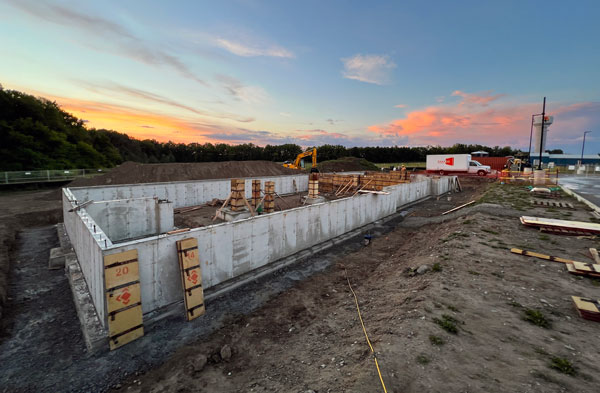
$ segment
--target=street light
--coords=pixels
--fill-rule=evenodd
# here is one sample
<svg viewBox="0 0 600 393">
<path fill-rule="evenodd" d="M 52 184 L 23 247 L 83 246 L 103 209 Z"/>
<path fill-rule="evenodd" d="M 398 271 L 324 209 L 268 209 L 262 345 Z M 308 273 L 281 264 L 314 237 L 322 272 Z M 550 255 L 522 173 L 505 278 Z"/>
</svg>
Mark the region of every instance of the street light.
<svg viewBox="0 0 600 393">
<path fill-rule="evenodd" d="M 582 151 L 581 156 L 581 160 L 580 165 L 583 165 L 583 161 L 584 151 L 586 135 L 587 133 L 591 133 L 591 131 L 585 131 L 583 136 Z"/>
</svg>

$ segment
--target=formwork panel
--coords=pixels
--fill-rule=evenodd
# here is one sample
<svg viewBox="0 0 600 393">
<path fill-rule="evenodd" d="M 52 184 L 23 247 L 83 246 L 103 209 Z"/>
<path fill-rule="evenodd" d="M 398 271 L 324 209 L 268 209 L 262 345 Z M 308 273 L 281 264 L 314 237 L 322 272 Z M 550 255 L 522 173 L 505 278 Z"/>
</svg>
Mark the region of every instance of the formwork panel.
<svg viewBox="0 0 600 393">
<path fill-rule="evenodd" d="M 108 313 L 115 311 L 129 305 L 134 304 L 141 302 L 141 287 L 139 282 L 108 292 L 107 293 L 107 309 Z"/>
<path fill-rule="evenodd" d="M 309 215 L 311 210 L 314 210 L 310 208 L 308 209 L 301 209 L 295 210 L 296 214 L 296 243 L 295 247 L 299 249 L 310 247 L 312 244 L 312 240 L 309 236 Z"/>
</svg>

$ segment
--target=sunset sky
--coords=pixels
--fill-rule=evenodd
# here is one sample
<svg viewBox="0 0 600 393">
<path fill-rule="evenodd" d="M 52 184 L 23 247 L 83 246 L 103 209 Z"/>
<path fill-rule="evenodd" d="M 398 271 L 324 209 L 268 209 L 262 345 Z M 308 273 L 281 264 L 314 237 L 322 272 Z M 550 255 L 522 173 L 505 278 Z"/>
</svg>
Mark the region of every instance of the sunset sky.
<svg viewBox="0 0 600 393">
<path fill-rule="evenodd" d="M 546 148 L 561 148 L 570 153 L 580 153 L 583 131 L 593 131 L 586 138 L 586 154 L 600 153 L 600 1 L 576 1 L 320 1 L 97 1 L 0 0 L 0 83 L 5 87 L 56 100 L 64 109 L 85 120 L 88 128 L 110 128 L 136 137 L 179 142 L 212 142 L 269 144 L 296 143 L 307 146 L 329 143 L 349 146 L 432 145 L 475 143 L 528 148 L 531 114 L 541 112 L 543 95 L 548 97 L 547 112 L 555 118 Z"/>
</svg>

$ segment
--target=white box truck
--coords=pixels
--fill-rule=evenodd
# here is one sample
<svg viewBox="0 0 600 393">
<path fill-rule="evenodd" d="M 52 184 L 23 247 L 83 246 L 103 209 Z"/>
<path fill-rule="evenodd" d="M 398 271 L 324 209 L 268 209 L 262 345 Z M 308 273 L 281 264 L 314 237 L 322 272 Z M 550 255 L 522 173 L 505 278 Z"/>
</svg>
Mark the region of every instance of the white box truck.
<svg viewBox="0 0 600 393">
<path fill-rule="evenodd" d="M 461 173 L 475 174 L 480 176 L 484 176 L 491 173 L 491 168 L 471 159 L 471 154 L 442 154 L 440 155 L 427 155 L 426 160 L 426 171 L 429 173 L 437 173 L 441 175 Z"/>
</svg>

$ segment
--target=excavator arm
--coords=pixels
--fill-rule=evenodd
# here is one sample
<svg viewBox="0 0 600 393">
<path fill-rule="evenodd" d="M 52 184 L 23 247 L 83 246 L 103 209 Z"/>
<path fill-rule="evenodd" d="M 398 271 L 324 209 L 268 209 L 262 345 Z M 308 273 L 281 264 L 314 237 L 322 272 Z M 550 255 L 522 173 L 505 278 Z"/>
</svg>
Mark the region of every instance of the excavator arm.
<svg viewBox="0 0 600 393">
<path fill-rule="evenodd" d="M 299 154 L 296 158 L 293 163 L 285 163 L 284 166 L 290 168 L 296 169 L 300 169 L 302 168 L 301 163 L 303 158 L 310 156 L 312 156 L 312 163 L 313 167 L 316 167 L 317 163 L 317 152 L 316 148 L 313 148 L 313 149 Z"/>
</svg>

